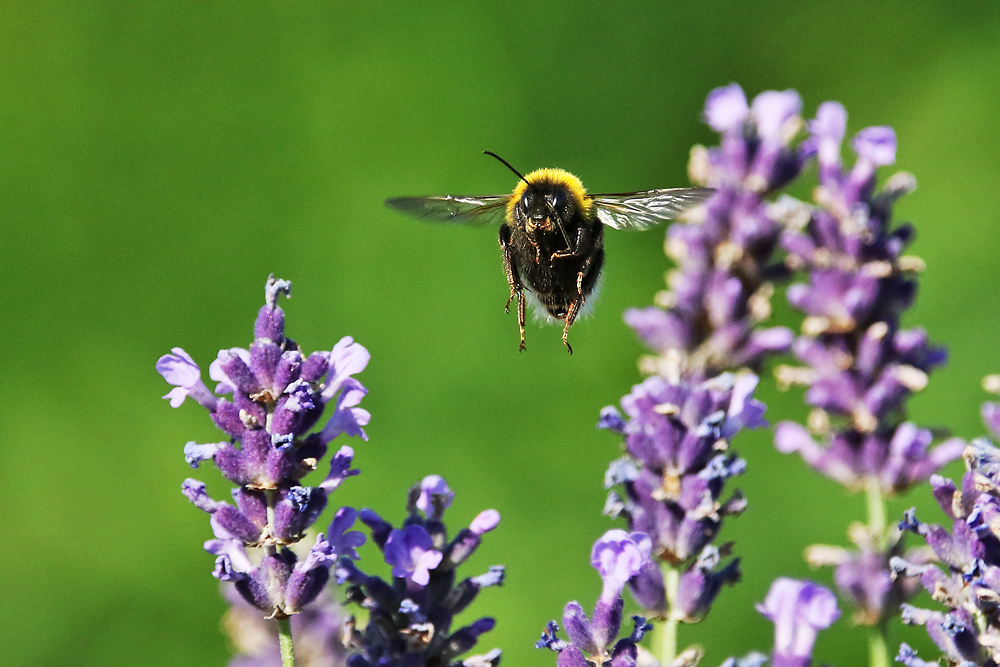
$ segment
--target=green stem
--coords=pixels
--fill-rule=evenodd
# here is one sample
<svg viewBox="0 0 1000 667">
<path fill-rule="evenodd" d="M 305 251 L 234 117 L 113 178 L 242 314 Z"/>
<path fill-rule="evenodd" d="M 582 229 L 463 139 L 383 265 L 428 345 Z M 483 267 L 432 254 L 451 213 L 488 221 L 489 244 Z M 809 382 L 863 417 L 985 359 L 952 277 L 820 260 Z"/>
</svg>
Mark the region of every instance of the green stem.
<svg viewBox="0 0 1000 667">
<path fill-rule="evenodd" d="M 680 571 L 663 561 L 660 568 L 663 574 L 668 612 L 666 619 L 654 626 L 654 645 L 658 654 L 660 666 L 667 667 L 673 662 L 677 655 L 677 649 L 678 619 L 674 612 L 678 596 Z"/>
<path fill-rule="evenodd" d="M 888 548 L 888 540 L 885 501 L 879 481 L 873 477 L 868 479 L 866 491 L 868 522 L 868 529 L 876 549 L 883 551 Z M 886 624 L 884 621 L 870 628 L 869 637 L 869 667 L 889 667 L 889 656 L 887 648 L 886 629 Z"/>
<path fill-rule="evenodd" d="M 885 549 L 887 545 L 887 534 L 885 500 L 882 494 L 881 486 L 878 480 L 874 478 L 869 478 L 866 487 L 867 508 L 868 512 L 868 527 L 876 546 L 880 549 Z"/>
<path fill-rule="evenodd" d="M 885 633 L 885 624 L 880 624 L 870 628 L 869 641 L 869 667 L 889 667 L 889 658 Z"/>
<path fill-rule="evenodd" d="M 279 642 L 282 667 L 294 667 L 295 662 L 294 660 L 292 636 L 289 617 L 277 618 Z"/>
</svg>

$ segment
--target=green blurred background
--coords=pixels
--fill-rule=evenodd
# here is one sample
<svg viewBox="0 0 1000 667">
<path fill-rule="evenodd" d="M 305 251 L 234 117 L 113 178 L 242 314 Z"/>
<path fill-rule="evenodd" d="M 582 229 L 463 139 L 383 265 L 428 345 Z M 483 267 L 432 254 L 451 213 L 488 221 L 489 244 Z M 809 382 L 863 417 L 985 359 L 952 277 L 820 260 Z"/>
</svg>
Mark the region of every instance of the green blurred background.
<svg viewBox="0 0 1000 667">
<path fill-rule="evenodd" d="M 640 379 L 634 361 L 643 350 L 619 317 L 623 308 L 649 304 L 667 267 L 661 232 L 609 235 L 605 286 L 593 317 L 572 329 L 575 356 L 565 354 L 556 328 L 529 328 L 527 353 L 517 354 L 516 318 L 503 312 L 507 291 L 493 230 L 425 226 L 388 211 L 381 202 L 392 195 L 504 193 L 515 185 L 510 173 L 481 152 L 495 150 L 524 172 L 545 165 L 570 169 L 596 192 L 685 185 L 688 148 L 715 139 L 698 118 L 708 90 L 736 80 L 752 96 L 764 89 L 798 89 L 809 117 L 823 100 L 840 100 L 850 112 L 849 134 L 871 124 L 891 124 L 899 135 L 898 167 L 915 173 L 921 187 L 899 204 L 897 218 L 914 220 L 920 233 L 913 251 L 928 261 L 920 300 L 907 319 L 950 347 L 953 360 L 912 404 L 915 421 L 978 436 L 981 375 L 1000 370 L 996 315 L 1000 82 L 1000 13 L 995 2 L 667 3 L 440 2 L 434 3 L 8 1 L 0 3 L 0 205 L 5 404 L 0 413 L 0 479 L 7 544 L 0 579 L 5 594 L 4 665 L 223 664 L 229 651 L 218 627 L 224 607 L 200 543 L 211 535 L 206 518 L 180 496 L 182 478 L 217 479 L 211 466 L 192 472 L 181 459 L 183 442 L 217 438 L 203 410 L 192 403 L 171 411 L 153 362 L 173 346 L 182 346 L 206 367 L 219 348 L 248 345 L 269 272 L 293 281 L 288 332 L 310 352 L 351 334 L 374 355 L 361 379 L 369 388 L 370 442 L 354 442 L 362 475 L 347 484 L 332 502 L 373 507 L 395 522 L 402 518 L 405 490 L 425 474 L 442 473 L 458 494 L 450 518 L 461 525 L 489 506 L 505 517 L 469 566 L 508 565 L 507 585 L 483 593 L 473 610 L 499 620 L 480 648 L 503 647 L 507 665 L 554 665 L 554 656 L 530 648 L 544 625 L 572 598 L 591 606 L 601 584 L 589 564 L 589 545 L 613 523 L 601 516 L 603 468 L 618 453 L 616 438 L 593 428 L 599 412 Z M 682 640 L 706 646 L 705 666 L 771 644 L 771 626 L 752 610 L 776 575 L 810 576 L 800 553 L 811 542 L 844 543 L 847 523 L 864 516 L 863 502 L 773 450 L 768 432 L 736 441 L 751 467 L 740 483 L 750 497 L 750 510 L 724 528 L 744 559 L 744 583 L 724 592 L 706 623 L 683 629 Z M 819 640 L 818 659 L 840 665 L 863 664 L 867 647 L 845 619 Z M 803 415 L 800 401 L 763 383 L 772 419 Z M 914 503 L 936 519 L 925 488 L 891 504 L 892 517 Z M 892 646 L 904 639 L 929 652 L 921 630 L 893 626 Z"/>
</svg>

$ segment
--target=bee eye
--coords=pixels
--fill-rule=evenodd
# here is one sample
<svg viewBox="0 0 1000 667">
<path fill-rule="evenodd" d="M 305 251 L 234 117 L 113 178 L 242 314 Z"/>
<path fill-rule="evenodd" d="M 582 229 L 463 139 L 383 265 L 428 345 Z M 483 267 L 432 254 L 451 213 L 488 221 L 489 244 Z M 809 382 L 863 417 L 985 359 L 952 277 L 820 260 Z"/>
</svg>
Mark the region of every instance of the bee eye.
<svg viewBox="0 0 1000 667">
<path fill-rule="evenodd" d="M 563 210 L 567 205 L 567 197 L 565 192 L 559 191 L 555 191 L 545 197 L 549 206 L 556 210 Z"/>
</svg>

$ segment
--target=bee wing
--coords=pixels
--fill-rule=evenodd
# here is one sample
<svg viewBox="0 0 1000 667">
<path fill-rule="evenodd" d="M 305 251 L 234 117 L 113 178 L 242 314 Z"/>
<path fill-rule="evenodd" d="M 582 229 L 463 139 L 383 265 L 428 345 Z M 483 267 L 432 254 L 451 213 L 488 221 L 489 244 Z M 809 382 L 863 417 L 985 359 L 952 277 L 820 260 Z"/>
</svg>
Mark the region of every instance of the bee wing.
<svg viewBox="0 0 1000 667">
<path fill-rule="evenodd" d="M 716 191 L 711 188 L 672 188 L 626 193 L 604 194 L 593 195 L 592 198 L 598 220 L 609 227 L 616 229 L 646 229 L 663 221 L 676 218 L 682 212 L 708 199 Z"/>
<path fill-rule="evenodd" d="M 390 198 L 385 203 L 390 207 L 417 218 L 440 222 L 477 225 L 497 224 L 504 220 L 509 195 L 471 196 L 455 196 L 446 195 L 438 196 Z"/>
</svg>

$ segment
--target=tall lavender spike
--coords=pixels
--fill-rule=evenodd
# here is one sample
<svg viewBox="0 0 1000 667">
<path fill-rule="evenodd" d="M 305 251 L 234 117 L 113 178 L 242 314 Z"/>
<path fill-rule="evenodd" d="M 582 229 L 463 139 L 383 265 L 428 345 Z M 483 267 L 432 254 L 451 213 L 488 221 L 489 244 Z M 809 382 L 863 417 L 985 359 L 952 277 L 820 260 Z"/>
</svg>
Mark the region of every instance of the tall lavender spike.
<svg viewBox="0 0 1000 667">
<path fill-rule="evenodd" d="M 385 561 L 393 570 L 389 580 L 362 572 L 350 557 L 342 557 L 336 567 L 337 583 L 348 583 L 347 601 L 368 610 L 368 621 L 365 627 L 347 639 L 351 646 L 361 650 L 348 658 L 348 667 L 373 667 L 389 665 L 437 665 L 443 667 L 495 667 L 501 656 L 499 649 L 462 659 L 462 655 L 474 647 L 480 636 L 494 628 L 495 620 L 486 616 L 456 630 L 452 626 L 454 617 L 467 608 L 484 588 L 502 585 L 504 576 L 503 566 L 492 566 L 487 573 L 458 580 L 457 568 L 471 557 L 481 543 L 483 536 L 497 527 L 501 516 L 494 510 L 485 510 L 475 517 L 470 525 L 449 538 L 443 516 L 454 495 L 441 476 L 431 475 L 410 490 L 407 502 L 407 518 L 399 529 L 394 527 L 369 508 L 361 510 L 361 520 L 370 529 L 373 541 L 383 553 Z"/>
<path fill-rule="evenodd" d="M 795 91 L 764 91 L 749 104 L 741 88 L 735 84 L 711 91 L 705 106 L 705 120 L 722 135 L 719 147 L 692 149 L 690 169 L 692 181 L 715 188 L 716 193 L 684 223 L 673 224 L 667 232 L 666 252 L 678 265 L 667 276 L 668 291 L 657 294 L 654 307 L 627 310 L 624 319 L 656 354 L 639 359 L 642 372 L 653 375 L 621 400 L 625 418 L 613 406 L 603 409 L 599 426 L 625 435 L 626 457 L 612 463 L 606 476 L 606 487 L 621 489 L 610 494 L 606 513 L 625 516 L 630 530 L 646 532 L 653 541 L 653 561 L 628 583 L 635 598 L 650 617 L 662 621 L 658 626 L 661 664 L 693 664 L 699 657 L 677 652 L 677 624 L 701 621 L 724 585 L 735 583 L 740 578 L 739 559 L 727 560 L 732 545 L 713 545 L 725 517 L 739 515 L 747 505 L 740 491 L 726 493 L 726 481 L 744 471 L 746 463 L 729 449 L 733 437 L 744 428 L 766 427 L 763 404 L 753 398 L 758 371 L 769 355 L 787 350 L 794 335 L 784 327 L 762 328 L 769 315 L 773 281 L 788 277 L 788 269 L 773 257 L 781 236 L 783 208 L 766 199 L 795 178 L 816 150 L 810 145 L 793 146 L 793 139 L 801 125 L 801 100 Z"/>
<path fill-rule="evenodd" d="M 784 327 L 760 328 L 771 312 L 772 281 L 787 277 L 787 269 L 774 258 L 782 227 L 766 197 L 794 179 L 813 152 L 807 146 L 792 148 L 791 141 L 801 124 L 801 101 L 794 91 L 760 93 L 749 105 L 741 88 L 734 84 L 711 91 L 705 106 L 706 122 L 722 135 L 719 147 L 708 149 L 698 145 L 692 150 L 689 171 L 693 182 L 715 188 L 715 195 L 688 216 L 687 224 L 677 222 L 668 229 L 665 250 L 678 266 L 667 274 L 668 291 L 657 293 L 654 307 L 626 310 L 624 320 L 657 355 L 641 358 L 639 367 L 647 374 L 659 374 L 676 382 L 683 376 L 703 378 L 746 367 L 757 371 L 767 355 L 788 350 L 793 333 Z"/>
<path fill-rule="evenodd" d="M 912 176 L 903 172 L 892 177 L 881 191 L 876 192 L 875 168 L 894 163 L 896 148 L 895 135 L 890 127 L 869 127 L 858 133 L 852 144 L 858 158 L 850 172 L 841 168 L 839 151 L 846 124 L 846 113 L 841 105 L 829 101 L 819 107 L 816 119 L 810 123 L 811 141 L 818 146 L 820 185 L 815 194 L 818 206 L 798 211 L 801 228 L 790 227 L 781 240 L 791 265 L 808 272 L 809 284 L 795 284 L 787 290 L 790 303 L 805 314 L 803 333 L 794 343 L 793 352 L 807 367 L 779 369 L 779 381 L 807 385 L 806 402 L 814 407 L 808 426 L 825 440 L 817 444 L 804 428 L 788 421 L 778 425 L 775 440 L 780 451 L 800 453 L 812 468 L 850 488 L 863 489 L 875 484 L 883 495 L 895 494 L 923 481 L 961 453 L 964 443 L 955 439 L 931 449 L 932 433 L 903 420 L 906 399 L 927 385 L 929 371 L 946 362 L 946 350 L 931 345 L 923 329 L 903 329 L 900 324 L 901 315 L 912 303 L 918 290 L 915 277 L 923 262 L 902 253 L 914 236 L 910 224 L 892 226 L 891 215 L 894 202 L 916 186 Z"/>
<path fill-rule="evenodd" d="M 205 549 L 216 556 L 214 577 L 231 583 L 247 602 L 271 618 L 284 619 L 299 612 L 319 594 L 329 578 L 329 568 L 340 557 L 357 558 L 354 549 L 364 541 L 363 534 L 350 530 L 355 514 L 348 507 L 339 511 L 326 536 L 319 534 L 301 557 L 290 547 L 300 542 L 326 506 L 329 493 L 358 471 L 350 468 L 354 450 L 344 445 L 332 456 L 328 475 L 316 486 L 302 486 L 302 477 L 318 468 L 333 439 L 344 433 L 364 438 L 369 415 L 358 403 L 368 390 L 352 376 L 364 369 L 370 357 L 366 349 L 346 336 L 329 352 L 317 352 L 306 357 L 294 341 L 286 337 L 284 311 L 276 304 L 280 295 L 290 296 L 291 284 L 271 276 L 266 283 L 265 304 L 258 313 L 251 347 L 222 349 L 210 368 L 210 375 L 218 384 L 214 393 L 207 388 L 193 359 L 179 347 L 159 359 L 155 367 L 173 388 L 165 397 L 177 408 L 188 396 L 207 409 L 216 426 L 225 434 L 221 442 L 205 444 L 190 442 L 184 448 L 185 458 L 193 468 L 210 459 L 223 475 L 235 485 L 232 504 L 210 498 L 202 482 L 188 478 L 181 487 L 186 497 L 198 508 L 210 514 L 215 539 L 205 542 Z M 324 425 L 316 429 L 328 403 L 333 408 Z M 247 550 L 260 551 L 259 558 L 251 558 Z"/>
<path fill-rule="evenodd" d="M 806 385 L 806 402 L 813 407 L 807 427 L 784 421 L 775 428 L 775 445 L 781 453 L 798 452 L 813 469 L 851 489 L 868 491 L 869 524 L 866 530 L 852 532 L 855 552 L 818 546 L 807 553 L 813 564 L 837 564 L 835 577 L 841 593 L 855 605 L 854 621 L 874 627 L 873 645 L 884 641 L 884 624 L 913 590 L 891 576 L 889 560 L 904 553 L 898 533 L 886 527 L 883 500 L 931 477 L 938 469 L 959 456 L 965 443 L 954 437 L 932 448 L 932 432 L 905 420 L 906 399 L 926 386 L 929 372 L 946 361 L 945 350 L 931 345 L 923 329 L 903 329 L 899 319 L 917 295 L 916 273 L 923 267 L 920 259 L 902 254 L 914 235 L 911 226 L 891 224 L 893 203 L 916 186 L 912 176 L 903 172 L 890 178 L 879 192 L 876 188 L 876 168 L 895 162 L 896 138 L 890 127 L 868 127 L 857 134 L 852 143 L 857 158 L 852 168 L 844 170 L 839 151 L 846 127 L 846 112 L 840 104 L 822 103 L 810 125 L 810 142 L 817 152 L 819 182 L 815 207 L 787 200 L 787 229 L 781 240 L 791 267 L 808 273 L 808 281 L 788 288 L 789 303 L 805 314 L 801 336 L 793 343 L 793 353 L 806 366 L 778 368 L 779 383 Z"/>
</svg>

